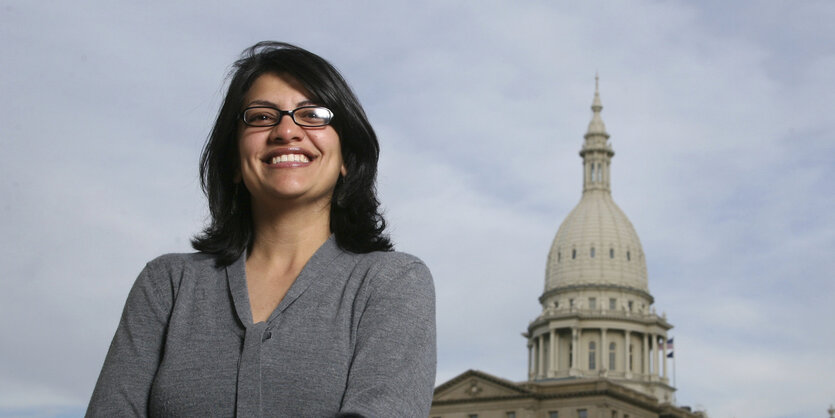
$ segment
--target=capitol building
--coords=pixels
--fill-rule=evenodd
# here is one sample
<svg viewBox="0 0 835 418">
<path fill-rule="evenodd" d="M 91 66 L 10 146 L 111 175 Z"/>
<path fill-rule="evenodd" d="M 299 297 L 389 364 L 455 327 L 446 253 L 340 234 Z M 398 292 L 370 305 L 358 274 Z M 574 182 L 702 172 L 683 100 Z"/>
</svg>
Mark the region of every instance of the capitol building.
<svg viewBox="0 0 835 418">
<path fill-rule="evenodd" d="M 469 370 L 435 388 L 430 418 L 678 418 L 705 417 L 704 413 L 676 405 L 669 361 L 673 354 L 669 332 L 673 327 L 664 315 L 658 315 L 653 307 L 654 299 L 649 290 L 646 262 L 639 238 L 631 222 L 613 200 L 610 186 L 612 158 L 615 154 L 601 116 L 602 106 L 596 81 L 591 118 L 580 153 L 583 163 L 582 197 L 560 226 L 553 241 L 546 263 L 544 289 L 540 297 L 541 313 L 529 323 L 523 336 L 527 339 L 528 381 L 514 382 L 476 370 Z"/>
</svg>

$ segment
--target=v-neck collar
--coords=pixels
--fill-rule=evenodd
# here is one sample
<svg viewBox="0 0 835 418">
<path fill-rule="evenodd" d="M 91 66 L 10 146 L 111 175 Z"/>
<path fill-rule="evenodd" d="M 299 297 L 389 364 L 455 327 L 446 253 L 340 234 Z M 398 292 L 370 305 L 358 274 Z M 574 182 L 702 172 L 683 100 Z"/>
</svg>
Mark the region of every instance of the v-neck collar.
<svg viewBox="0 0 835 418">
<path fill-rule="evenodd" d="M 337 256 L 343 252 L 338 246 L 332 234 L 317 250 L 305 265 L 276 308 L 265 322 L 270 323 L 304 293 L 315 280 L 317 280 Z M 248 293 L 245 264 L 248 251 L 244 251 L 236 261 L 226 267 L 226 273 L 230 290 L 238 319 L 247 328 L 253 325 L 252 313 Z"/>
</svg>

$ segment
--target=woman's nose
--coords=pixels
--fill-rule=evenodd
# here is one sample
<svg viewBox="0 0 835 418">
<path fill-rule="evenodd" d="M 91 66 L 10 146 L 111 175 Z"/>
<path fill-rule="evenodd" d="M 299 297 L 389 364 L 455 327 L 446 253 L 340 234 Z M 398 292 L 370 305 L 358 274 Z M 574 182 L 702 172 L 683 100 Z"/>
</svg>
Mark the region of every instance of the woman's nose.
<svg viewBox="0 0 835 418">
<path fill-rule="evenodd" d="M 293 120 L 292 116 L 288 114 L 282 114 L 278 124 L 274 126 L 271 135 L 271 140 L 278 141 L 297 141 L 301 139 L 304 133 L 303 128 L 296 124 Z"/>
</svg>

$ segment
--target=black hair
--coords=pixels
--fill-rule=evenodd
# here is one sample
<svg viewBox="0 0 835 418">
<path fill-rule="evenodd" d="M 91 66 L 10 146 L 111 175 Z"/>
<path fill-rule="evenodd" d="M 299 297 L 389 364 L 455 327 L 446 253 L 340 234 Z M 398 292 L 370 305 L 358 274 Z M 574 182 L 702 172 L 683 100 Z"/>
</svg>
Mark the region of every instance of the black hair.
<svg viewBox="0 0 835 418">
<path fill-rule="evenodd" d="M 393 250 L 393 245 L 384 231 L 386 223 L 380 211 L 375 187 L 379 149 L 377 138 L 356 96 L 336 68 L 319 56 L 299 47 L 282 42 L 264 41 L 247 48 L 233 65 L 229 87 L 213 128 L 203 149 L 200 164 L 201 185 L 209 203 L 210 221 L 201 234 L 192 238 L 192 245 L 196 250 L 215 255 L 217 265 L 228 265 L 235 261 L 253 241 L 254 235 L 250 196 L 244 184 L 235 180 L 238 169 L 238 130 L 244 97 L 255 80 L 262 74 L 289 75 L 299 82 L 307 91 L 315 102 L 332 110 L 334 114 L 331 124 L 339 136 L 342 155 L 347 174 L 337 180 L 330 206 L 330 228 L 339 246 L 345 250 L 357 253 Z"/>
</svg>

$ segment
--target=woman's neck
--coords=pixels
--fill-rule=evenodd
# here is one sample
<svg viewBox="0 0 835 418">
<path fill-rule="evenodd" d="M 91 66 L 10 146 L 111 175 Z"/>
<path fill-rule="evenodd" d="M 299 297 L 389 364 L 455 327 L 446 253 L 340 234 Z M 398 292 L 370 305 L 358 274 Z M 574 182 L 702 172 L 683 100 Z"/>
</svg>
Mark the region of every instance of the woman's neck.
<svg viewBox="0 0 835 418">
<path fill-rule="evenodd" d="M 253 204 L 254 241 L 248 255 L 247 262 L 255 262 L 271 270 L 274 268 L 291 270 L 300 269 L 330 236 L 330 204 L 324 205 L 320 203 L 312 207 L 266 207 Z"/>
</svg>

